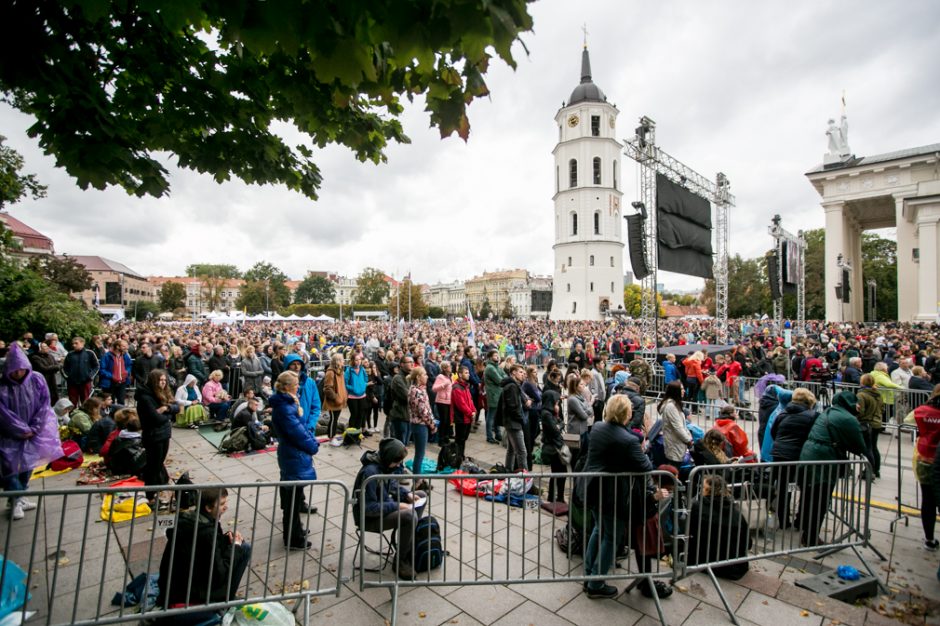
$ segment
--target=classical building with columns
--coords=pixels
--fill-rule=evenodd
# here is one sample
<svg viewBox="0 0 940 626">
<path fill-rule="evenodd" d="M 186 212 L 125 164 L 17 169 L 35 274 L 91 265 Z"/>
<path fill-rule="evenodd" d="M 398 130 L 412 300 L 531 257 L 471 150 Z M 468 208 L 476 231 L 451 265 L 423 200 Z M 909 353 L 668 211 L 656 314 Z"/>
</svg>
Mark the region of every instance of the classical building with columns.
<svg viewBox="0 0 940 626">
<path fill-rule="evenodd" d="M 864 277 L 862 273 L 861 232 L 870 229 L 895 227 L 897 233 L 898 321 L 940 321 L 940 267 L 938 257 L 938 225 L 940 221 L 940 143 L 866 157 L 855 157 L 848 148 L 846 136 L 847 127 L 844 118 L 841 130 L 830 121 L 830 148 L 822 165 L 805 174 L 821 196 L 825 217 L 825 288 L 826 320 L 831 321 L 864 321 L 863 301 Z M 838 296 L 845 270 L 848 270 L 850 293 L 848 304 Z"/>
</svg>

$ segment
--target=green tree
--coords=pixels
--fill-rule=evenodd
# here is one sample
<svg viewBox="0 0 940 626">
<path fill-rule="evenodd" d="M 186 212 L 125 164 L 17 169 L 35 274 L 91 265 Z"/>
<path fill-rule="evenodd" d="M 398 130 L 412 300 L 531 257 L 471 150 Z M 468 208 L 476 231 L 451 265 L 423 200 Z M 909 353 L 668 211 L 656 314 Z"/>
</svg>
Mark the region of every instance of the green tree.
<svg viewBox="0 0 940 626">
<path fill-rule="evenodd" d="M 367 267 L 358 275 L 356 289 L 353 295 L 353 300 L 355 304 L 381 304 L 388 298 L 390 289 L 384 272 L 375 268 Z"/>
<path fill-rule="evenodd" d="M 250 313 L 257 313 L 288 306 L 290 302 L 290 292 L 286 284 L 288 277 L 277 267 L 264 261 L 259 261 L 243 274 L 245 283 L 241 289 L 239 297 L 236 303 L 236 308 L 246 310 Z"/>
<path fill-rule="evenodd" d="M 484 298 L 477 316 L 478 319 L 485 320 L 489 318 L 493 313 L 491 305 L 488 296 L 484 295 Z"/>
<path fill-rule="evenodd" d="M 445 312 L 443 308 L 434 306 L 428 308 L 428 316 L 435 319 L 441 319 L 445 317 Z"/>
<path fill-rule="evenodd" d="M 92 288 L 93 282 L 91 275 L 84 266 L 68 256 L 59 257 L 43 255 L 45 256 L 33 256 L 28 263 L 29 268 L 40 275 L 65 294 L 80 293 Z"/>
<path fill-rule="evenodd" d="M 876 301 L 876 321 L 897 320 L 898 310 L 897 265 L 897 245 L 896 241 L 883 238 L 874 233 L 863 233 L 861 242 L 863 263 L 863 283 L 874 280 L 877 288 Z M 866 314 L 868 310 L 868 291 L 863 285 L 863 294 L 851 294 L 852 298 L 863 297 Z"/>
<path fill-rule="evenodd" d="M 253 184 L 279 183 L 315 199 L 322 180 L 310 147 L 337 143 L 349 148 L 360 161 L 383 162 L 388 141 L 408 142 L 398 118 L 403 112 L 401 98 L 424 94 L 431 122 L 446 137 L 456 132 L 466 141 L 470 126 L 465 109 L 472 100 L 489 94 L 484 77 L 494 53 L 515 68 L 511 47 L 533 25 L 525 0 L 419 0 L 412 2 L 365 0 L 203 2 L 196 0 L 168 2 L 102 2 L 98 0 L 66 0 L 62 2 L 8 2 L 0 4 L 0 23 L 15 25 L 16 35 L 0 38 L 0 89 L 16 108 L 37 118 L 29 132 L 83 188 L 117 185 L 138 196 L 168 194 L 169 184 L 159 153 L 174 153 L 179 166 L 212 175 L 219 182 L 234 176 Z M 290 146 L 278 126 L 288 123 L 307 136 L 302 144 Z"/>
<path fill-rule="evenodd" d="M 642 315 L 642 295 L 643 291 L 641 285 L 633 283 L 624 287 L 624 309 L 627 315 L 634 318 L 640 318 Z M 665 315 L 665 310 L 663 306 L 663 294 L 657 294 L 657 306 L 660 318 Z"/>
<path fill-rule="evenodd" d="M 158 302 L 160 311 L 174 311 L 177 309 L 185 307 L 186 295 L 186 290 L 184 284 L 173 282 L 167 282 L 162 285 L 159 293 Z"/>
<path fill-rule="evenodd" d="M 739 254 L 728 258 L 728 318 L 750 317 L 755 314 L 772 313 L 772 302 L 766 274 L 766 261 L 764 257 L 752 259 L 743 259 Z M 702 297 L 703 305 L 707 307 L 710 315 L 716 315 L 715 292 L 715 281 L 707 278 Z"/>
<path fill-rule="evenodd" d="M 154 318 L 160 313 L 160 308 L 157 303 L 144 301 L 138 301 L 127 307 L 131 317 L 137 321 L 142 321 Z"/>
<path fill-rule="evenodd" d="M 335 302 L 335 290 L 332 282 L 323 276 L 315 275 L 308 275 L 297 288 L 294 295 L 294 302 L 297 304 L 322 304 Z"/>
<path fill-rule="evenodd" d="M 807 319 L 825 319 L 825 283 L 824 279 L 825 271 L 825 230 L 820 228 L 803 232 L 806 241 L 805 262 L 805 311 Z M 784 307 L 785 313 L 788 317 L 795 317 L 796 313 L 795 296 L 792 305 Z M 786 306 L 790 297 L 786 297 L 785 303 Z"/>
<path fill-rule="evenodd" d="M 0 135 L 0 209 L 3 209 L 6 205 L 15 203 L 27 196 L 38 199 L 46 196 L 46 187 L 40 184 L 35 174 L 22 174 L 21 171 L 24 166 L 23 157 L 15 150 L 3 144 L 7 137 Z"/>
<path fill-rule="evenodd" d="M 428 313 L 428 306 L 424 301 L 421 293 L 421 289 L 419 285 L 413 283 L 407 278 L 398 285 L 399 292 L 388 298 L 387 310 L 389 311 L 389 315 L 395 319 L 408 318 L 410 311 L 411 319 L 419 319 L 427 317 Z M 409 291 L 411 295 L 411 299 L 409 304 Z"/>
<path fill-rule="evenodd" d="M 242 274 L 235 265 L 229 264 L 220 264 L 198 263 L 187 266 L 186 271 L 186 276 L 207 276 L 226 279 L 237 279 L 242 278 Z"/>
<path fill-rule="evenodd" d="M 513 308 L 509 299 L 507 298 L 500 314 L 503 319 L 509 320 L 514 318 L 514 312 Z"/>
</svg>

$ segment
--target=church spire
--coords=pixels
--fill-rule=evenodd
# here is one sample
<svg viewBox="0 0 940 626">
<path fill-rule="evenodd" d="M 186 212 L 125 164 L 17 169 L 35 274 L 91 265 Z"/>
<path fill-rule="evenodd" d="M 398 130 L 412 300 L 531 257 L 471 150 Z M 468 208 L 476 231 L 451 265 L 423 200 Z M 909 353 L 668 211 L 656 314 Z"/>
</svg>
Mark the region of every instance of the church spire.
<svg viewBox="0 0 940 626">
<path fill-rule="evenodd" d="M 581 73 L 581 84 L 590 83 L 592 82 L 591 70 L 589 54 L 586 44 L 582 52 Z"/>
</svg>

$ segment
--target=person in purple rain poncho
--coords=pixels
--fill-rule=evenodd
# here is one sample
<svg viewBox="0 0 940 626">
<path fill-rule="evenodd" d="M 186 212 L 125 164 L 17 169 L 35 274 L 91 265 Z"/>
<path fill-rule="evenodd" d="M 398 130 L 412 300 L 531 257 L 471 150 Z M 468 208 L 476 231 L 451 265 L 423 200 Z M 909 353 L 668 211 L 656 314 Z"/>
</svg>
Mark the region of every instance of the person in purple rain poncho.
<svg viewBox="0 0 940 626">
<path fill-rule="evenodd" d="M 41 374 L 34 372 L 27 357 L 18 344 L 13 343 L 3 366 L 3 371 L 0 377 L 0 477 L 4 491 L 26 491 L 33 469 L 60 457 L 63 453 L 57 430 L 57 420 L 49 402 L 49 392 L 46 381 Z M 16 520 L 24 518 L 24 511 L 36 508 L 35 504 L 22 497 L 8 499 L 12 519 Z"/>
</svg>

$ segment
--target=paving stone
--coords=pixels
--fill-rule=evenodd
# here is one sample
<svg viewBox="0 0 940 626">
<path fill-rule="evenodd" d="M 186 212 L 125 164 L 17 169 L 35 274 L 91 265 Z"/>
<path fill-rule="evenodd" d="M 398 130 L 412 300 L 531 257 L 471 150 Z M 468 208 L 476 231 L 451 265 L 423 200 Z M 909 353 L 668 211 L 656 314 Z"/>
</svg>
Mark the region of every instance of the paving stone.
<svg viewBox="0 0 940 626">
<path fill-rule="evenodd" d="M 580 593 L 556 613 L 560 616 L 576 624 L 635 624 L 643 617 L 643 613 L 616 600 L 598 599 L 589 599 L 585 593 Z M 619 590 L 623 590 L 623 585 L 617 585 Z"/>
<path fill-rule="evenodd" d="M 417 624 L 421 625 L 446 623 L 461 613 L 461 609 L 447 599 L 434 592 L 431 588 L 419 587 L 410 593 L 399 596 L 398 605 L 398 624 L 402 625 Z M 375 608 L 384 618 L 390 619 L 392 602 L 388 601 Z"/>
<path fill-rule="evenodd" d="M 773 597 L 776 596 L 778 590 L 783 582 L 779 577 L 773 577 L 756 571 L 752 563 L 751 568 L 746 575 L 739 580 L 737 584 L 743 587 L 756 591 L 761 594 Z"/>
<path fill-rule="evenodd" d="M 823 621 L 822 616 L 806 609 L 788 604 L 782 601 L 753 592 L 751 592 L 736 612 L 738 616 L 760 624 L 773 624 L 773 626 L 820 626 Z M 807 615 L 801 615 L 805 609 Z"/>
<path fill-rule="evenodd" d="M 707 574 L 699 573 L 682 580 L 675 585 L 677 593 L 682 593 L 698 599 L 718 608 L 724 608 L 721 598 Z M 719 583 L 730 606 L 735 609 L 741 604 L 748 593 L 748 589 L 733 581 L 719 579 Z M 768 579 L 772 581 L 777 579 Z"/>
<path fill-rule="evenodd" d="M 527 600 L 523 596 L 502 586 L 488 585 L 474 585 L 460 588 L 447 595 L 447 600 L 460 608 L 466 613 L 484 624 L 490 624 L 508 613 Z"/>
<path fill-rule="evenodd" d="M 689 616 L 695 607 L 699 605 L 699 599 L 687 594 L 674 592 L 669 598 L 660 599 L 664 615 L 668 624 L 682 624 Z M 635 588 L 629 593 L 621 594 L 616 601 L 648 616 L 658 619 L 658 614 L 654 599 L 644 597 L 639 590 Z"/>
<path fill-rule="evenodd" d="M 816 594 L 808 590 L 796 587 L 788 583 L 782 583 L 776 596 L 777 599 L 792 605 L 804 607 L 831 619 L 837 620 L 847 624 L 855 624 L 863 622 L 865 618 L 866 609 Z"/>
<path fill-rule="evenodd" d="M 322 624 L 326 626 L 333 626 L 338 623 L 362 625 L 375 624 L 384 624 L 384 618 L 361 598 L 357 596 L 352 596 L 332 606 L 325 607 L 317 611 L 315 605 L 311 608 L 310 625 Z"/>
<path fill-rule="evenodd" d="M 728 626 L 731 622 L 728 613 L 723 609 L 702 602 L 691 613 L 682 626 Z M 739 615 L 735 615 L 740 626 L 758 626 L 758 624 L 749 620 L 743 618 Z M 772 623 L 770 619 L 759 623 L 762 625 Z"/>
</svg>

